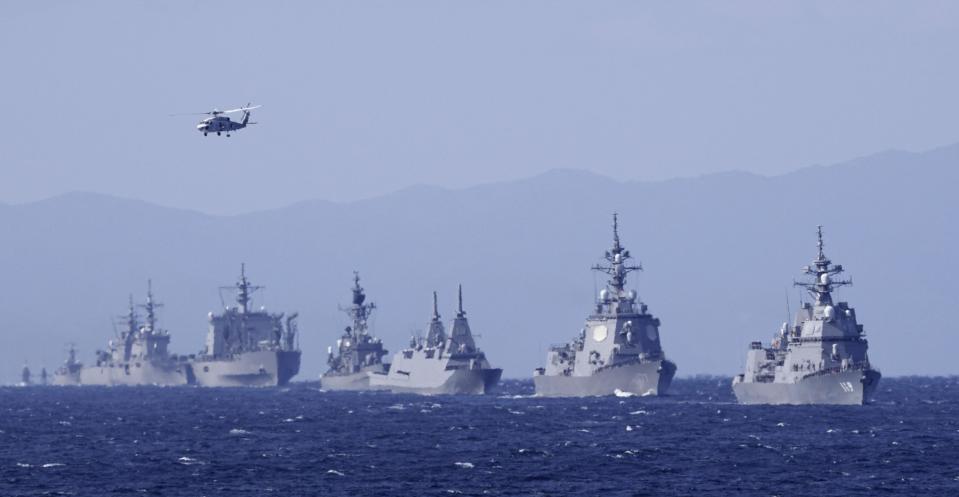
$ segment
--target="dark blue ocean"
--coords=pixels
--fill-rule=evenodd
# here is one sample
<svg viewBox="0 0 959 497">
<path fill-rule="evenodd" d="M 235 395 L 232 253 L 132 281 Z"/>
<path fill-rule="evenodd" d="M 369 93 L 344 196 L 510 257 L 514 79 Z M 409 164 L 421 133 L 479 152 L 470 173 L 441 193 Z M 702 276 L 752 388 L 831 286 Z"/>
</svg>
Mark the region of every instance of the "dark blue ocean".
<svg viewBox="0 0 959 497">
<path fill-rule="evenodd" d="M 677 379 L 668 398 L 530 399 L 531 383 L 508 382 L 497 395 L 478 397 L 424 397 L 378 393 L 326 393 L 307 383 L 280 389 L 117 388 L 0 388 L 0 496 L 76 495 L 81 496 L 138 495 L 184 496 L 577 495 L 585 496 L 876 495 L 959 495 L 959 378 L 899 378 L 883 379 L 875 403 L 862 407 L 787 406 L 736 406 L 726 379 Z"/>
</svg>

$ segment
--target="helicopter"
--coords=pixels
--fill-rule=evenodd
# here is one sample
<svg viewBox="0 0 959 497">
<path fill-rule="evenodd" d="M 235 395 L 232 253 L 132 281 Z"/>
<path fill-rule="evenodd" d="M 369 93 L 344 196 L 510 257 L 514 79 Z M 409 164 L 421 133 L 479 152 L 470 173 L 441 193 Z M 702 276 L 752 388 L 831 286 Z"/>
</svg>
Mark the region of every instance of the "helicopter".
<svg viewBox="0 0 959 497">
<path fill-rule="evenodd" d="M 246 107 L 222 111 L 217 109 L 208 112 L 179 114 L 170 114 L 175 115 L 209 115 L 210 117 L 205 118 L 198 123 L 196 128 L 206 136 L 211 132 L 216 132 L 218 137 L 225 132 L 227 137 L 231 137 L 230 132 L 244 128 L 248 125 L 257 123 L 248 121 L 251 115 L 250 110 L 262 107 L 262 105 L 251 106 L 249 102 Z M 243 112 L 243 118 L 239 121 L 232 121 L 226 114 L 234 113 L 237 112 Z"/>
</svg>

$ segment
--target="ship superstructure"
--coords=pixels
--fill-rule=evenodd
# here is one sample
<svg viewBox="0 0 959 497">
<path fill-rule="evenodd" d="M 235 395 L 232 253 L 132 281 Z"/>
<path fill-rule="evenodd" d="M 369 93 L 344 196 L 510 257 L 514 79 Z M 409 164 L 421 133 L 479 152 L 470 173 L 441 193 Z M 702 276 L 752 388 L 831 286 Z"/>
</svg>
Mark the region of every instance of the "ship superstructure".
<svg viewBox="0 0 959 497">
<path fill-rule="evenodd" d="M 802 269 L 812 280 L 793 283 L 804 288 L 815 301 L 803 304 L 796 314 L 792 327 L 785 323 L 768 348 L 760 342 L 752 342 L 747 353 L 745 373 L 735 376 L 732 388 L 741 404 L 860 404 L 869 401 L 882 375 L 870 365 L 867 353 L 868 345 L 863 325 L 858 323 L 855 310 L 845 302 L 834 303 L 832 294 L 839 287 L 851 285 L 851 281 L 837 278 L 844 270 L 841 265 L 835 265 L 824 255 L 822 228 L 818 227 L 818 255 L 811 265 Z"/>
<path fill-rule="evenodd" d="M 370 333 L 368 321 L 376 306 L 374 302 L 367 302 L 364 290 L 360 285 L 360 278 L 358 272 L 354 272 L 354 285 L 352 289 L 352 302 L 350 306 L 339 308 L 350 317 L 351 325 L 346 327 L 343 333 L 336 343 L 336 348 L 330 347 L 328 351 L 328 361 L 329 369 L 321 377 L 321 387 L 328 390 L 366 390 L 370 388 L 370 376 L 375 373 L 387 374 L 390 366 L 381 361 L 388 351 L 384 348 L 381 340 Z"/>
<path fill-rule="evenodd" d="M 80 383 L 80 374 L 83 364 L 78 360 L 75 346 L 71 343 L 68 352 L 68 357 L 61 366 L 54 371 L 52 384 L 56 385 L 76 385 Z"/>
<path fill-rule="evenodd" d="M 620 393 L 642 395 L 665 394 L 676 371 L 675 364 L 666 359 L 660 341 L 660 320 L 649 313 L 647 305 L 640 301 L 635 291 L 626 289 L 627 274 L 643 269 L 640 265 L 630 265 L 632 255 L 621 245 L 618 229 L 618 216 L 613 214 L 613 246 L 604 254 L 605 263 L 593 266 L 593 270 L 606 274 L 609 278 L 583 328 L 577 337 L 571 342 L 553 346 L 548 349 L 546 367 L 535 370 L 534 381 L 537 396 L 590 396 L 611 395 Z"/>
<path fill-rule="evenodd" d="M 492 367 L 483 352 L 475 343 L 463 306 L 462 289 L 460 285 L 458 296 L 458 306 L 451 331 L 447 334 L 438 311 L 437 294 L 433 292 L 433 310 L 426 338 L 413 337 L 409 347 L 394 354 L 388 373 L 373 373 L 370 378 L 371 388 L 425 394 L 483 394 L 492 389 L 501 379 L 502 369 Z"/>
<path fill-rule="evenodd" d="M 197 386 L 268 386 L 285 385 L 299 370 L 301 353 L 297 344 L 296 312 L 290 315 L 271 313 L 262 308 L 254 310 L 252 306 L 252 295 L 263 288 L 252 284 L 245 275 L 245 265 L 241 265 L 241 274 L 234 286 L 220 288 L 234 292 L 235 305 L 226 306 L 222 314 L 208 313 L 209 327 L 205 348 L 192 363 Z"/>
<path fill-rule="evenodd" d="M 83 366 L 76 358 L 75 349 L 71 346 L 68 359 L 54 374 L 53 383 L 59 385 L 158 385 L 163 386 L 184 385 L 193 383 L 189 365 L 183 358 L 170 354 L 168 348 L 171 338 L 169 332 L 158 327 L 157 310 L 163 305 L 155 302 L 152 290 L 152 283 L 148 282 L 147 300 L 139 307 L 145 311 L 145 318 L 142 322 L 131 295 L 126 315 L 122 317 L 125 325 L 115 338 L 108 341 L 107 349 L 96 351 L 95 365 Z"/>
</svg>

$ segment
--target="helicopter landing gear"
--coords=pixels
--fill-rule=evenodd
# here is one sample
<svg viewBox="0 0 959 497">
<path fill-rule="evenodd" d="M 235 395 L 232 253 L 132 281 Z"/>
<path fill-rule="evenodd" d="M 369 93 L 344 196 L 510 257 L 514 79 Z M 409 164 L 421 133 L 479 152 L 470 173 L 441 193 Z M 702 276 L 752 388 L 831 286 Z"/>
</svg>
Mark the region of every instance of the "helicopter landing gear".
<svg viewBox="0 0 959 497">
<path fill-rule="evenodd" d="M 203 135 L 206 136 L 209 134 L 206 132 L 204 132 Z"/>
<path fill-rule="evenodd" d="M 221 136 L 221 132 L 218 131 L 217 134 L 217 136 Z"/>
<path fill-rule="evenodd" d="M 227 132 L 226 137 L 229 137 L 232 136 L 228 133 Z"/>
</svg>

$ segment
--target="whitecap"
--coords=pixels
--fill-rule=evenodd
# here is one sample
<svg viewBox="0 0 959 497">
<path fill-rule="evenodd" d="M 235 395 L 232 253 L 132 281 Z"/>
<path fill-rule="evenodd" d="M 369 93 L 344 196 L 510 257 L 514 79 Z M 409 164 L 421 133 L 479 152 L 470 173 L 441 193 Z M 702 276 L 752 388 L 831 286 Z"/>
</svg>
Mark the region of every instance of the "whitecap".
<svg viewBox="0 0 959 497">
<path fill-rule="evenodd" d="M 636 410 L 638 411 L 633 411 L 628 414 L 632 415 L 646 415 L 650 414 L 648 411 L 644 410 Z"/>
<path fill-rule="evenodd" d="M 332 469 L 330 469 L 325 473 L 340 476 L 345 476 L 345 474 L 339 471 Z"/>
<path fill-rule="evenodd" d="M 454 465 L 460 468 L 466 469 L 470 469 L 474 468 L 474 464 L 470 462 L 455 462 Z"/>
<path fill-rule="evenodd" d="M 178 457 L 177 461 L 179 464 L 186 465 L 200 465 L 204 464 L 204 463 L 193 458 L 187 457 L 188 456 L 183 456 L 179 458 Z"/>
<path fill-rule="evenodd" d="M 29 468 L 34 466 L 32 464 L 26 463 L 17 462 L 16 465 L 18 467 L 25 468 Z"/>
<path fill-rule="evenodd" d="M 69 421 L 59 421 L 58 424 L 62 426 L 70 426 L 73 424 Z"/>
<path fill-rule="evenodd" d="M 617 389 L 614 390 L 614 395 L 617 397 L 625 398 L 632 397 L 636 395 L 635 393 L 631 392 L 624 391 L 617 388 Z"/>
<path fill-rule="evenodd" d="M 510 414 L 519 415 L 523 415 L 526 413 L 521 411 L 508 410 L 508 411 Z"/>
<path fill-rule="evenodd" d="M 43 468 L 48 468 L 61 467 L 66 466 L 65 464 L 61 463 L 46 463 L 41 466 Z"/>
<path fill-rule="evenodd" d="M 784 427 L 786 426 L 784 422 L 780 422 L 775 425 L 778 427 Z"/>
<path fill-rule="evenodd" d="M 627 432 L 633 431 L 633 427 L 629 425 L 626 425 L 626 428 L 625 428 Z"/>
<path fill-rule="evenodd" d="M 245 435 L 250 434 L 250 432 L 246 430 L 237 428 L 234 428 L 229 431 L 230 436 L 231 435 L 235 435 L 236 436 L 241 435 Z"/>
<path fill-rule="evenodd" d="M 405 410 L 405 406 L 401 404 L 395 404 L 388 407 L 387 408 L 387 409 L 398 410 Z"/>
</svg>

